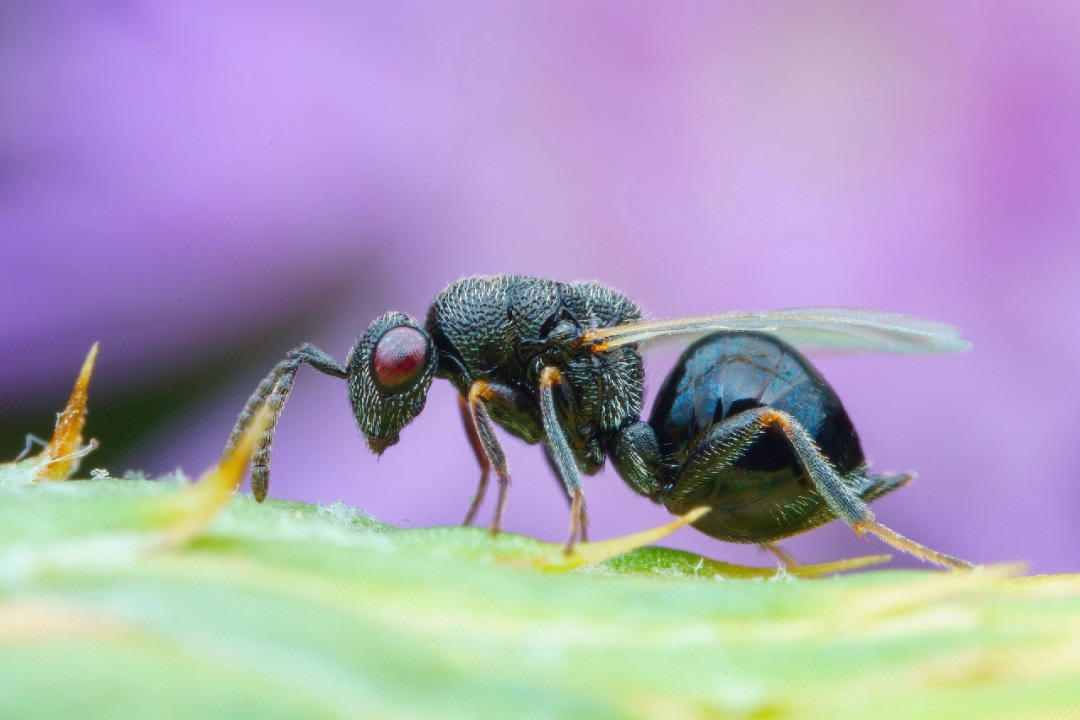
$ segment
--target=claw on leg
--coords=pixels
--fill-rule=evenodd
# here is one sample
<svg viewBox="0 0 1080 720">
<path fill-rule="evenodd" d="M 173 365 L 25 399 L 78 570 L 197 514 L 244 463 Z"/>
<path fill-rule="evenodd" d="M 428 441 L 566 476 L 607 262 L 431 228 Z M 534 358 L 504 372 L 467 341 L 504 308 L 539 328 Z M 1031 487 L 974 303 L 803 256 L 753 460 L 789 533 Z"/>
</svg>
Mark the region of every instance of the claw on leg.
<svg viewBox="0 0 1080 720">
<path fill-rule="evenodd" d="M 472 501 L 462 524 L 464 526 L 470 526 L 473 522 L 484 497 L 489 479 L 489 472 L 488 468 L 483 468 L 475 496 Z"/>
<path fill-rule="evenodd" d="M 498 479 L 498 493 L 495 511 L 490 529 L 491 536 L 496 536 L 501 532 L 505 509 L 507 496 L 507 492 L 510 480 L 508 475 L 499 474 Z"/>
<path fill-rule="evenodd" d="M 580 488 L 574 488 L 572 494 L 570 532 L 570 536 L 564 549 L 565 554 L 571 554 L 575 545 L 579 538 L 583 543 L 586 539 L 585 534 L 585 528 L 587 524 L 587 519 L 583 494 Z"/>
</svg>

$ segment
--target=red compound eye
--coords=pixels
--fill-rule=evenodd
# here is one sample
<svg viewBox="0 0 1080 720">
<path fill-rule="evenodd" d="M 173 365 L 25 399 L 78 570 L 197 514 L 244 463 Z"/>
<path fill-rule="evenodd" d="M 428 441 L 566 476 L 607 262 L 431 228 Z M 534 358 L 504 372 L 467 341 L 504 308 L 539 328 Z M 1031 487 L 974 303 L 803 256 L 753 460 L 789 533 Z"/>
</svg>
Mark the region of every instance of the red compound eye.
<svg viewBox="0 0 1080 720">
<path fill-rule="evenodd" d="M 373 358 L 373 369 L 378 380 L 384 387 L 393 388 L 409 383 L 421 374 L 427 361 L 428 343 L 424 334 L 415 328 L 407 326 L 398 326 L 384 333 L 377 343 Z"/>
</svg>

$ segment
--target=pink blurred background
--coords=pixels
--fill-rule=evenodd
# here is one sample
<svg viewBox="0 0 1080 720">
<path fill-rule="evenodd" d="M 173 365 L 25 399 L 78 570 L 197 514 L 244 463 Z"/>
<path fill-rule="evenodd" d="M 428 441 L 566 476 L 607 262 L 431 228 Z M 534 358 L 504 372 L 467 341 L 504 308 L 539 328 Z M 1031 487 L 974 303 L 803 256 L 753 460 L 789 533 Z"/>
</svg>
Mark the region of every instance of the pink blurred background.
<svg viewBox="0 0 1080 720">
<path fill-rule="evenodd" d="M 477 4 L 451 9 L 440 4 L 42 2 L 0 5 L 0 236 L 3 248 L 0 450 L 14 456 L 28 431 L 46 435 L 91 341 L 102 341 L 88 430 L 103 446 L 84 466 L 196 473 L 214 461 L 247 394 L 288 348 L 309 340 L 341 359 L 372 317 L 390 308 L 422 317 L 432 296 L 463 274 L 512 272 L 603 282 L 624 290 L 654 316 L 810 305 L 855 305 L 905 312 L 956 324 L 975 345 L 966 355 L 922 358 L 824 358 L 818 364 L 842 396 L 877 470 L 918 470 L 918 482 L 874 505 L 881 521 L 941 550 L 977 561 L 1029 560 L 1034 571 L 1078 570 L 1080 551 L 1080 5 L 1074 3 L 953 3 L 948 8 L 894 3 L 635 5 L 620 3 Z M 342 383 L 303 369 L 280 424 L 271 470 L 270 495 L 326 503 L 342 498 L 386 521 L 415 526 L 461 522 L 478 477 L 448 383 L 434 385 L 426 409 L 378 463 L 356 433 Z M 569 515 L 539 449 L 506 440 L 513 477 L 506 528 L 562 541 Z M 585 484 L 595 538 L 639 530 L 668 518 L 606 470 Z M 803 562 L 886 550 L 835 523 L 785 544 Z M 731 561 L 770 563 L 756 548 L 725 545 L 685 529 L 671 543 Z M 655 391 L 673 360 L 671 353 L 648 359 L 648 388 Z"/>
</svg>

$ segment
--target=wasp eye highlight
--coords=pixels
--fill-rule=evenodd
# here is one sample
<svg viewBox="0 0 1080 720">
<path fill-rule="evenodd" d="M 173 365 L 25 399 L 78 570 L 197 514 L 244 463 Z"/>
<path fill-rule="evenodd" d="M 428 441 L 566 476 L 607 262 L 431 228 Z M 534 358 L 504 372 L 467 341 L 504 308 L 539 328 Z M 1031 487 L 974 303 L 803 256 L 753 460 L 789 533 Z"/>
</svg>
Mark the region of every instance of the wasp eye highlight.
<svg viewBox="0 0 1080 720">
<path fill-rule="evenodd" d="M 398 326 L 386 332 L 377 343 L 372 360 L 373 371 L 380 384 L 389 389 L 397 388 L 413 381 L 422 373 L 428 357 L 428 340 L 416 327 Z"/>
</svg>

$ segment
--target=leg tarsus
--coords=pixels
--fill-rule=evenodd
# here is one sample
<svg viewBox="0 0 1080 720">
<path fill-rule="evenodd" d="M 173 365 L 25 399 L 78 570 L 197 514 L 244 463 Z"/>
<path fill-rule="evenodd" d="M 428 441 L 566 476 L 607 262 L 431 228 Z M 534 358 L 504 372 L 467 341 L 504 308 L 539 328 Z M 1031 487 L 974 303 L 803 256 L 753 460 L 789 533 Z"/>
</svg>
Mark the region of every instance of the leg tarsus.
<svg viewBox="0 0 1080 720">
<path fill-rule="evenodd" d="M 770 553 L 780 561 L 785 568 L 799 567 L 798 561 L 789 553 L 777 543 L 771 542 L 769 543 L 763 543 L 759 546 L 764 550 Z"/>
<path fill-rule="evenodd" d="M 718 462 L 725 463 L 737 458 L 766 428 L 774 428 L 785 437 L 818 492 L 836 516 L 845 521 L 860 537 L 867 533 L 873 534 L 897 549 L 929 562 L 952 568 L 972 567 L 970 563 L 930 549 L 878 523 L 863 498 L 872 499 L 906 483 L 911 479 L 911 475 L 889 476 L 872 476 L 862 479 L 862 485 L 852 485 L 845 481 L 822 454 L 813 439 L 799 423 L 788 414 L 766 406 L 747 410 L 731 417 L 721 423 L 724 432 L 731 438 L 722 448 L 722 452 L 714 452 L 700 461 L 714 467 Z M 693 455 L 681 472 L 692 471 L 696 459 Z"/>
<path fill-rule="evenodd" d="M 545 442 L 543 455 L 554 476 L 559 480 L 559 486 L 572 509 L 573 495 L 563 483 L 561 479 L 561 475 L 557 464 L 548 445 Z M 583 506 L 582 511 L 582 520 L 580 534 L 580 539 L 583 543 L 587 541 L 587 514 Z"/>
<path fill-rule="evenodd" d="M 490 532 L 492 536 L 497 536 L 501 531 L 504 517 L 507 498 L 507 493 L 510 480 L 509 475 L 498 474 L 498 491 L 495 510 L 491 527 Z"/>
<path fill-rule="evenodd" d="M 459 408 L 468 439 L 481 470 L 481 474 L 476 492 L 466 515 L 463 525 L 468 526 L 472 524 L 485 495 L 489 479 L 491 466 L 476 429 L 466 398 L 459 395 Z"/>
<path fill-rule="evenodd" d="M 563 552 L 570 554 L 579 538 L 583 543 L 586 539 L 585 534 L 585 528 L 587 524 L 587 519 L 583 494 L 580 488 L 576 488 L 571 491 L 572 503 L 571 501 L 570 535 Z"/>
<path fill-rule="evenodd" d="M 795 419 L 782 412 L 771 410 L 763 413 L 763 421 L 781 430 L 788 439 L 818 490 L 833 509 L 861 537 L 866 533 L 873 534 L 893 547 L 928 562 L 950 568 L 972 568 L 971 563 L 931 549 L 904 536 L 877 522 L 874 515 L 867 506 L 844 482 L 820 452 L 811 438 Z M 910 477 L 901 476 L 898 480 L 898 485 L 908 481 Z"/>
<path fill-rule="evenodd" d="M 976 566 L 972 563 L 931 549 L 875 521 L 856 523 L 852 528 L 862 537 L 866 533 L 872 534 L 893 547 L 922 560 L 944 567 L 952 569 L 970 569 Z"/>
<path fill-rule="evenodd" d="M 463 526 L 471 526 L 474 520 L 485 494 L 489 479 L 489 468 L 483 468 L 476 492 L 468 510 L 465 518 L 462 523 Z"/>
</svg>

